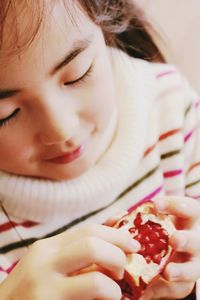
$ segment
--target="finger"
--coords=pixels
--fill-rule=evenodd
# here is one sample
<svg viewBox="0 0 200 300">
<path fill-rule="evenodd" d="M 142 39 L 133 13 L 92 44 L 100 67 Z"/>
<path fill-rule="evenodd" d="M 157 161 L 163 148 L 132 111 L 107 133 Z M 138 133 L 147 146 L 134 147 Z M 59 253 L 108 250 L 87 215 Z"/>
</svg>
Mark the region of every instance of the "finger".
<svg viewBox="0 0 200 300">
<path fill-rule="evenodd" d="M 64 295 L 63 299 L 70 299 L 74 300 L 78 299 L 85 300 L 92 300 L 96 299 L 109 300 L 121 300 L 121 290 L 118 284 L 104 274 L 99 272 L 90 272 L 92 273 L 87 273 L 72 277 L 63 280 L 62 285 L 63 295 Z"/>
<path fill-rule="evenodd" d="M 169 263 L 166 267 L 164 271 L 163 275 L 167 280 L 172 281 L 176 281 L 195 282 L 199 277 L 200 279 L 200 261 L 199 256 L 198 258 L 188 262 L 182 263 Z"/>
<path fill-rule="evenodd" d="M 126 211 L 120 211 L 119 213 L 114 216 L 113 216 L 106 221 L 105 223 L 104 221 L 104 225 L 110 226 L 111 227 L 124 216 L 127 215 L 128 212 Z"/>
<path fill-rule="evenodd" d="M 189 295 L 192 291 L 194 287 L 194 283 L 178 282 L 169 282 L 161 278 L 153 284 L 146 290 L 144 294 L 140 299 L 141 300 L 163 299 L 182 299 Z"/>
<path fill-rule="evenodd" d="M 114 245 L 96 237 L 88 237 L 86 238 L 82 238 L 77 241 L 72 243 L 67 247 L 60 253 L 55 258 L 54 263 L 57 269 L 64 274 L 71 275 L 75 272 L 92 265 L 95 264 L 110 272 L 109 275 L 116 279 L 122 279 L 126 262 L 126 255 L 121 249 Z"/>
<path fill-rule="evenodd" d="M 185 218 L 191 218 L 198 219 L 200 215 L 200 204 L 197 200 L 187 197 L 182 197 L 171 196 L 167 197 L 164 197 L 155 199 L 155 205 L 159 212 L 164 213 L 175 215 L 178 217 Z"/>
<path fill-rule="evenodd" d="M 138 241 L 132 239 L 131 235 L 127 232 L 114 228 L 103 225 L 95 224 L 89 224 L 77 229 L 71 230 L 69 232 L 63 233 L 57 236 L 58 242 L 61 243 L 62 247 L 66 247 L 69 243 L 85 237 L 95 236 L 99 238 L 115 245 L 120 248 L 125 252 L 129 253 L 136 252 L 140 249 L 140 245 Z M 55 243 L 55 240 L 53 240 L 53 243 Z"/>
<path fill-rule="evenodd" d="M 177 230 L 170 238 L 170 243 L 173 248 L 177 251 L 182 252 L 187 252 L 193 254 L 195 254 L 200 252 L 200 233 L 196 231 L 188 230 Z"/>
</svg>

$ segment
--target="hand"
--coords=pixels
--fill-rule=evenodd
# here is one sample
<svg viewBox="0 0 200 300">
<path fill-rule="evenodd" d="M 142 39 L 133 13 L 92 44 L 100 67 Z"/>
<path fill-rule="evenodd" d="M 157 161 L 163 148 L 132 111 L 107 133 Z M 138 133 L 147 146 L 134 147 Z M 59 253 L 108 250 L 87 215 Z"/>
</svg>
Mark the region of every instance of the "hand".
<svg viewBox="0 0 200 300">
<path fill-rule="evenodd" d="M 156 207 L 160 213 L 169 214 L 175 216 L 175 223 L 177 230 L 170 238 L 169 242 L 176 252 L 171 262 L 166 267 L 161 277 L 147 289 L 144 295 L 141 299 L 143 300 L 167 298 L 168 299 L 182 299 L 192 292 L 196 279 L 200 278 L 200 202 L 191 198 L 169 196 L 171 197 L 165 197 L 155 200 Z"/>
<path fill-rule="evenodd" d="M 125 253 L 130 253 L 139 249 L 139 245 L 137 241 L 132 240 L 130 235 L 121 232 L 117 229 L 101 225 L 87 225 L 77 229 L 73 229 L 53 237 L 38 241 L 31 246 L 27 254 L 20 261 L 8 277 L 0 286 L 0 296 L 1 300 L 42 300 L 46 299 L 50 300 L 79 299 L 83 300 L 92 299 L 102 299 L 117 300 L 121 299 L 121 291 L 119 286 L 114 280 L 122 279 L 125 265 L 126 257 Z M 79 271 L 95 263 L 100 268 L 92 271 L 80 274 Z"/>
</svg>

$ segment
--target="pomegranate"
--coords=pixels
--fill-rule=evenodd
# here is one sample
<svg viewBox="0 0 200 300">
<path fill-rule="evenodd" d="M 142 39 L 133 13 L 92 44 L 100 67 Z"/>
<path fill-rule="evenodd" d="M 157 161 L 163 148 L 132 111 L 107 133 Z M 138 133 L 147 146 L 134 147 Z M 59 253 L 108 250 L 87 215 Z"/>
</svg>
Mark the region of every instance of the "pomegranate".
<svg viewBox="0 0 200 300">
<path fill-rule="evenodd" d="M 129 211 L 112 226 L 116 228 L 119 228 L 119 230 L 128 231 L 132 237 L 140 242 L 141 248 L 139 252 L 127 255 L 127 259 L 124 277 L 122 281 L 117 281 L 122 290 L 123 300 L 136 300 L 140 298 L 149 283 L 160 274 L 172 255 L 172 247 L 168 244 L 169 236 L 175 229 L 175 228 L 169 216 L 160 214 L 156 211 L 152 201 L 145 201 L 147 202 L 142 202 L 128 210 Z"/>
</svg>

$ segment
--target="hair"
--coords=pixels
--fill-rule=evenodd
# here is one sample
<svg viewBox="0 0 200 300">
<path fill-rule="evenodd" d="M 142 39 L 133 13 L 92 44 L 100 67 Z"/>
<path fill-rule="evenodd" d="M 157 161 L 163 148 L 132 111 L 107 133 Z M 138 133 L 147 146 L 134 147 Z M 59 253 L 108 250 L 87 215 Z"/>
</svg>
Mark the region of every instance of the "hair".
<svg viewBox="0 0 200 300">
<path fill-rule="evenodd" d="M 154 41 L 152 36 L 159 35 L 147 20 L 143 12 L 134 2 L 134 0 L 74 0 L 73 3 L 77 3 L 80 7 L 90 18 L 93 22 L 101 27 L 107 45 L 120 49 L 127 53 L 132 57 L 141 58 L 150 61 L 164 62 L 165 60 L 163 55 Z M 29 0 L 0 0 L 0 54 L 4 39 L 11 35 L 5 33 L 6 21 L 10 26 L 10 32 L 15 30 L 13 35 L 12 33 L 12 45 L 16 45 L 20 37 L 23 41 L 16 49 L 22 48 L 31 44 L 38 32 L 45 14 L 46 12 L 42 4 L 43 0 L 34 0 L 34 9 L 30 5 Z M 23 37 L 19 34 L 18 29 L 17 7 L 20 6 L 20 13 L 23 13 L 24 8 L 28 8 L 32 13 L 33 20 L 29 23 L 23 33 Z M 68 14 L 70 15 L 68 0 L 63 0 Z M 7 22 L 8 17 L 11 12 L 12 16 L 11 21 Z M 12 48 L 11 45 L 8 47 Z"/>
</svg>

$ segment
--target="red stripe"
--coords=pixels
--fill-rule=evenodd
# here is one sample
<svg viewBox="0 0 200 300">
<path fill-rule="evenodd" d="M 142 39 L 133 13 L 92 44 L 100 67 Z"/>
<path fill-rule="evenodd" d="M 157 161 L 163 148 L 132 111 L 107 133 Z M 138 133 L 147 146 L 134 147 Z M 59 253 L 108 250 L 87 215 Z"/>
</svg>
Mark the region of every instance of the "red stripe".
<svg viewBox="0 0 200 300">
<path fill-rule="evenodd" d="M 160 141 L 165 139 L 181 131 L 181 129 L 179 128 L 175 129 L 174 129 L 160 135 L 159 140 Z"/>
<path fill-rule="evenodd" d="M 173 177 L 179 175 L 183 173 L 183 170 L 174 170 L 170 171 L 164 172 L 163 176 L 165 177 L 163 178 L 168 178 Z"/>
<path fill-rule="evenodd" d="M 156 78 L 158 79 L 167 75 L 177 73 L 176 69 L 174 69 L 170 70 L 164 71 L 158 74 L 156 74 Z"/>
<path fill-rule="evenodd" d="M 166 132 L 159 136 L 159 141 L 161 141 L 181 131 L 181 129 L 176 129 Z M 154 150 L 157 145 L 157 143 L 156 143 L 152 145 L 148 148 L 147 149 L 144 153 L 144 156 L 142 157 L 145 157 Z"/>
<path fill-rule="evenodd" d="M 21 223 L 11 222 L 12 221 L 8 222 L 7 222 L 0 225 L 0 232 L 3 232 L 9 230 L 18 226 L 21 226 L 27 228 L 33 227 L 39 224 L 39 223 L 34 222 L 30 221 L 25 221 Z"/>
<path fill-rule="evenodd" d="M 149 147 L 145 152 L 143 157 L 145 157 L 151 152 L 154 150 L 157 144 L 156 142 L 155 144 Z"/>
</svg>

